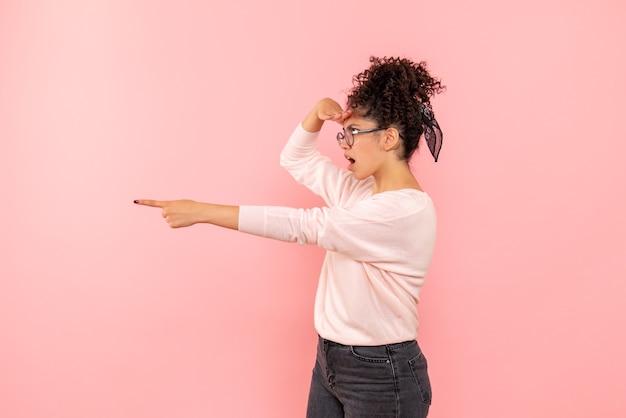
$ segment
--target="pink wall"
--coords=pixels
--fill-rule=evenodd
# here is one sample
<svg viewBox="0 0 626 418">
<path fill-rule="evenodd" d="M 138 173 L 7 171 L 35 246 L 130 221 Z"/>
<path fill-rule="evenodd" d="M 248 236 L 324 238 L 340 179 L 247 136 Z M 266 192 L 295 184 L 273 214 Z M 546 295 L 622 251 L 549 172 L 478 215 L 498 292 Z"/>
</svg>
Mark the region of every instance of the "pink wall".
<svg viewBox="0 0 626 418">
<path fill-rule="evenodd" d="M 278 167 L 278 154 L 287 136 L 317 99 L 327 95 L 342 100 L 352 74 L 366 67 L 368 55 L 402 55 L 425 60 L 449 87 L 434 103 L 446 136 L 440 162 L 435 165 L 426 153 L 415 159 L 415 171 L 437 203 L 440 223 L 435 262 L 422 298 L 420 341 L 429 358 L 434 391 L 433 418 L 626 417 L 623 393 L 626 277 L 625 118 L 626 103 L 625 6 L 617 0 L 533 0 L 526 2 L 479 1 L 299 2 L 288 0 L 219 2 L 89 1 L 4 1 L 0 2 L 0 163 L 2 251 L 0 265 L 0 417 L 12 418 L 303 417 L 316 336 L 312 324 L 312 303 L 322 251 L 202 226 L 170 231 L 157 212 L 131 205 L 134 198 L 189 198 L 224 203 L 312 206 L 320 203 Z M 340 160 L 330 127 L 323 132 L 321 149 Z"/>
</svg>

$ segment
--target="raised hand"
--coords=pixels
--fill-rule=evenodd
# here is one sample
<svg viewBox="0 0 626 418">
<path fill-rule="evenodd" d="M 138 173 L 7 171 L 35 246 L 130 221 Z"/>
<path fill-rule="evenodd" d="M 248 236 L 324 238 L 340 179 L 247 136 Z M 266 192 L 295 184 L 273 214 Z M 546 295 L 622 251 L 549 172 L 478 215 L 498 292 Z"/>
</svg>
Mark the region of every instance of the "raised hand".
<svg viewBox="0 0 626 418">
<path fill-rule="evenodd" d="M 326 98 L 319 101 L 316 105 L 317 115 L 320 120 L 328 120 L 335 121 L 341 124 L 345 119 L 349 118 L 352 113 L 352 109 L 344 110 L 334 99 Z"/>
<path fill-rule="evenodd" d="M 341 124 L 352 115 L 352 109 L 344 110 L 335 100 L 328 98 L 324 98 L 316 103 L 315 107 L 311 111 L 305 118 L 302 123 L 302 127 L 309 132 L 316 132 L 320 130 L 325 121 L 333 121 Z"/>
</svg>

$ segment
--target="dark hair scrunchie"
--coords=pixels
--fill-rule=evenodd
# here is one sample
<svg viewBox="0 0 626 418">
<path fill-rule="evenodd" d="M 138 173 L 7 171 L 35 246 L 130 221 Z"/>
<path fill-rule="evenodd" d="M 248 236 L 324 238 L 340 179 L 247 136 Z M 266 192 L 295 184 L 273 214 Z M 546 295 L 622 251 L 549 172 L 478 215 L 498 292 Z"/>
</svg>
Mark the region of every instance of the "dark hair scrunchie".
<svg viewBox="0 0 626 418">
<path fill-rule="evenodd" d="M 442 146 L 443 134 L 439 125 L 430 107 L 420 102 L 421 113 L 424 130 L 424 136 L 430 151 L 434 158 L 435 162 L 437 162 L 439 153 Z"/>
</svg>

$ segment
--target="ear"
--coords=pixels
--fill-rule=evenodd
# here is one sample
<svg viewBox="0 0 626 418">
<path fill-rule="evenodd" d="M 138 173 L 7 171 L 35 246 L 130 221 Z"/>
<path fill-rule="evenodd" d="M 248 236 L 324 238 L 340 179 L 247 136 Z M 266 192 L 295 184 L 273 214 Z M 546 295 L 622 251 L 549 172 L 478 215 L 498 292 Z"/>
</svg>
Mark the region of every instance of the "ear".
<svg viewBox="0 0 626 418">
<path fill-rule="evenodd" d="M 398 130 L 396 128 L 390 127 L 384 131 L 385 137 L 383 146 L 386 151 L 395 150 L 401 146 L 401 142 Z"/>
</svg>

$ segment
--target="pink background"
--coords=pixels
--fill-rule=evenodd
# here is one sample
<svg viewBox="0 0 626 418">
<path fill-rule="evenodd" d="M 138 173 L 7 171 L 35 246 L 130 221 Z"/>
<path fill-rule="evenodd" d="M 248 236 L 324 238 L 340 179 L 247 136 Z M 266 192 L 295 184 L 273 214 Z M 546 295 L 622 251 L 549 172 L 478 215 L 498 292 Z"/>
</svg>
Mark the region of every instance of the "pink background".
<svg viewBox="0 0 626 418">
<path fill-rule="evenodd" d="M 415 158 L 415 172 L 437 204 L 440 230 L 433 267 L 422 297 L 420 342 L 429 359 L 434 395 L 432 418 L 626 417 L 624 394 L 626 293 L 626 191 L 625 146 L 626 76 L 624 2 L 616 0 L 451 1 L 301 2 L 290 0 L 210 2 L 104 1 L 0 1 L 0 6 L 0 171 L 1 200 L 0 305 L 0 417 L 12 418 L 302 417 L 304 412 L 316 341 L 311 309 L 323 250 L 272 241 L 204 225 L 182 230 L 169 230 L 157 210 L 133 206 L 133 198 L 186 198 L 232 204 L 319 205 L 320 201 L 298 185 L 278 165 L 278 154 L 288 135 L 317 99 L 327 96 L 343 101 L 352 76 L 367 66 L 369 55 L 400 55 L 424 60 L 449 88 L 433 102 L 446 137 L 439 164 L 423 153 Z M 337 127 L 327 126 L 322 133 L 320 149 L 344 164 L 333 138 Z"/>
</svg>

